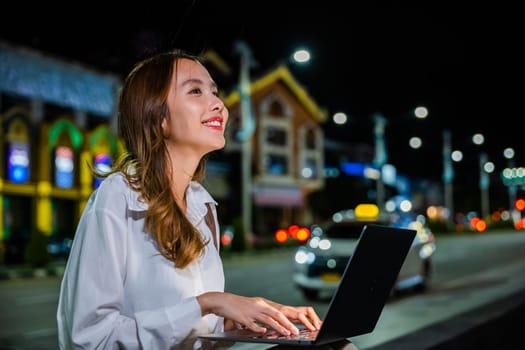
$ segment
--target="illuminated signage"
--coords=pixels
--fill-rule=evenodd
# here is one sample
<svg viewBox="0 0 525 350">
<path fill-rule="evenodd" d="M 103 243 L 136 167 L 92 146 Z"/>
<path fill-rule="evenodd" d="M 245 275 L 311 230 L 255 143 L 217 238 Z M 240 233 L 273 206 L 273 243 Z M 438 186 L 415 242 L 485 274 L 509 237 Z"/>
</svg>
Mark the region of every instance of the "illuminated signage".
<svg viewBox="0 0 525 350">
<path fill-rule="evenodd" d="M 70 147 L 60 146 L 55 148 L 55 185 L 60 188 L 64 188 L 68 189 L 73 187 L 74 164 L 73 155 L 73 151 Z"/>
<path fill-rule="evenodd" d="M 28 182 L 30 173 L 29 168 L 30 162 L 29 149 L 29 145 L 24 143 L 11 143 L 9 145 L 7 159 L 7 170 L 8 180 L 11 182 L 20 184 Z"/>
</svg>

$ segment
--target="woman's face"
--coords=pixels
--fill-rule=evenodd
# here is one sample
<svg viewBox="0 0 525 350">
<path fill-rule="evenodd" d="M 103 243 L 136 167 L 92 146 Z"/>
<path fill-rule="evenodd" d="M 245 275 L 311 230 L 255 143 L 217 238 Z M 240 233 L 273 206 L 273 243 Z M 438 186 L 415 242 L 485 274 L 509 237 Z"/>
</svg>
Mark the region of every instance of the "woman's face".
<svg viewBox="0 0 525 350">
<path fill-rule="evenodd" d="M 172 79 L 167 101 L 170 116 L 163 121 L 162 126 L 164 130 L 166 145 L 172 154 L 172 150 L 185 157 L 195 156 L 199 159 L 209 152 L 223 148 L 225 144 L 224 132 L 228 117 L 228 110 L 218 96 L 218 88 L 205 67 L 201 64 L 190 59 L 180 59 L 175 65 L 175 71 Z"/>
</svg>

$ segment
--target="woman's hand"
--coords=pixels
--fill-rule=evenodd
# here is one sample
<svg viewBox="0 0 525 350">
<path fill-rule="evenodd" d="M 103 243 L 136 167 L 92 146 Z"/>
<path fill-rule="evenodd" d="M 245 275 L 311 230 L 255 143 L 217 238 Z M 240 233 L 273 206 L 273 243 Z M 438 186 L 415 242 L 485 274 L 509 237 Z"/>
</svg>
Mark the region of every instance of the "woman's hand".
<svg viewBox="0 0 525 350">
<path fill-rule="evenodd" d="M 320 328 L 322 322 L 317 314 L 314 309 L 310 306 L 292 306 L 279 304 L 270 300 L 266 300 L 268 303 L 280 311 L 291 321 L 295 323 L 299 323 L 303 324 L 306 328 L 312 331 Z"/>
<path fill-rule="evenodd" d="M 265 333 L 267 328 L 271 328 L 284 335 L 298 334 L 298 330 L 293 322 L 300 322 L 307 328 L 312 330 L 320 328 L 321 321 L 315 312 L 312 307 L 294 307 L 279 304 L 260 297 L 245 297 L 229 293 L 212 292 L 199 295 L 197 299 L 201 307 L 203 315 L 212 313 L 222 317 L 228 321 L 224 326 L 230 329 L 235 328 L 246 328 L 259 333 Z"/>
</svg>

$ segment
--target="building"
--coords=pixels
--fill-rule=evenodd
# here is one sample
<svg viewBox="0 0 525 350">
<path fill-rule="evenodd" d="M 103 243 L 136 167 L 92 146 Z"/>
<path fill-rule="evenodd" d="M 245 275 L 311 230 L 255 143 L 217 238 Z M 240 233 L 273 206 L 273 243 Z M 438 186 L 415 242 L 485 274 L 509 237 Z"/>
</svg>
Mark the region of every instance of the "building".
<svg viewBox="0 0 525 350">
<path fill-rule="evenodd" d="M 287 228 L 291 225 L 307 225 L 312 223 L 312 215 L 309 209 L 307 198 L 311 193 L 320 190 L 324 187 L 324 136 L 321 125 L 327 119 L 327 114 L 295 79 L 285 65 L 280 65 L 260 77 L 253 79 L 249 86 L 253 115 L 254 130 L 252 136 L 246 141 L 239 140 L 238 134 L 242 124 L 241 96 L 238 89 L 224 99 L 230 111 L 230 119 L 226 134 L 227 142 L 224 153 L 228 155 L 237 155 L 238 163 L 242 163 L 243 143 L 249 142 L 248 164 L 251 173 L 250 196 L 252 200 L 252 232 L 256 239 L 272 239 L 275 231 L 280 228 Z M 237 168 L 234 185 L 235 192 L 239 194 L 242 190 L 242 178 L 241 169 Z"/>
<path fill-rule="evenodd" d="M 58 240 L 73 237 L 75 227 L 87 198 L 98 184 L 98 179 L 91 177 L 89 166 L 106 167 L 111 166 L 112 162 L 123 150 L 114 132 L 116 96 L 120 85 L 119 77 L 101 73 L 72 62 L 67 62 L 33 51 L 0 43 L 0 229 L 1 258 L 7 263 L 18 263 L 25 260 L 24 253 L 32 238 L 40 235 Z"/>
<path fill-rule="evenodd" d="M 91 193 L 101 181 L 91 175 L 90 166 L 108 168 L 125 149 L 116 135 L 116 101 L 121 82 L 120 77 L 96 71 L 80 64 L 0 42 L 0 249 L 0 263 L 24 263 L 26 250 L 35 236 L 58 242 L 72 238 L 85 203 Z M 275 229 L 295 224 L 308 224 L 311 220 L 307 199 L 308 195 L 323 188 L 323 134 L 320 125 L 326 118 L 326 114 L 293 77 L 285 66 L 280 66 L 251 81 L 250 87 L 255 124 L 249 157 L 252 189 L 249 195 L 253 212 L 253 235 L 272 239 Z M 235 90 L 223 98 L 231 113 L 226 148 L 209 158 L 207 170 L 206 185 L 219 202 L 220 221 L 226 226 L 240 216 L 242 144 L 236 136 L 241 120 L 239 92 Z M 208 55 L 219 70 L 227 68 L 216 55 Z"/>
</svg>

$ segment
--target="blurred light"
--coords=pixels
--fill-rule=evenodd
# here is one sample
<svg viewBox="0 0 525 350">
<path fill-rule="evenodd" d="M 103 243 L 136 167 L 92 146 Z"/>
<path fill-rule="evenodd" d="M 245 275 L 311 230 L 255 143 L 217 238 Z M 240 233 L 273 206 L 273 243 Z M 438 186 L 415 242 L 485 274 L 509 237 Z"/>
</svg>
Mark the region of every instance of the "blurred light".
<svg viewBox="0 0 525 350">
<path fill-rule="evenodd" d="M 515 154 L 514 149 L 509 147 L 509 148 L 504 149 L 503 153 L 504 157 L 508 159 L 512 159 L 513 158 Z"/>
<path fill-rule="evenodd" d="M 490 162 L 486 162 L 483 166 L 484 171 L 488 173 L 492 173 L 495 169 L 495 167 L 494 163 L 489 161 Z"/>
<path fill-rule="evenodd" d="M 429 244 L 424 244 L 422 248 L 421 248 L 419 252 L 419 256 L 423 259 L 426 259 L 432 255 L 436 249 L 436 245 L 433 243 L 427 243 Z"/>
<path fill-rule="evenodd" d="M 288 238 L 288 233 L 286 230 L 282 229 L 278 229 L 275 233 L 275 238 L 277 242 L 281 243 L 285 242 Z"/>
<path fill-rule="evenodd" d="M 343 216 L 342 214 L 338 212 L 338 213 L 333 214 L 332 219 L 335 222 L 341 222 L 343 220 Z"/>
<path fill-rule="evenodd" d="M 505 185 L 525 185 L 525 167 L 519 167 L 517 168 L 507 168 L 503 169 L 502 174 L 501 172 L 502 179 Z"/>
<path fill-rule="evenodd" d="M 300 227 L 297 225 L 290 225 L 288 229 L 288 234 L 292 236 L 295 239 L 297 239 L 297 232 L 299 231 Z"/>
<path fill-rule="evenodd" d="M 450 213 L 447 208 L 445 208 L 441 206 L 429 206 L 426 211 L 427 217 L 432 220 L 436 220 L 448 218 L 450 214 Z"/>
<path fill-rule="evenodd" d="M 523 211 L 525 208 L 525 200 L 523 199 L 517 199 L 515 203 L 516 210 L 517 208 L 519 211 Z"/>
<path fill-rule="evenodd" d="M 484 232 L 486 230 L 487 226 L 487 224 L 485 220 L 479 220 L 476 222 L 475 229 L 479 232 Z"/>
<path fill-rule="evenodd" d="M 297 263 L 300 264 L 312 264 L 315 260 L 315 254 L 312 253 L 302 249 L 297 251 L 294 258 Z"/>
<path fill-rule="evenodd" d="M 418 214 L 416 217 L 416 221 L 420 222 L 423 225 L 425 225 L 427 220 L 426 219 L 425 215 L 421 214 Z"/>
<path fill-rule="evenodd" d="M 456 162 L 460 162 L 463 158 L 463 154 L 460 150 L 456 150 L 451 153 L 451 159 Z"/>
<path fill-rule="evenodd" d="M 335 124 L 341 125 L 346 124 L 348 120 L 348 116 L 344 113 L 342 112 L 338 112 L 334 114 L 332 118 Z"/>
<path fill-rule="evenodd" d="M 318 248 L 319 246 L 320 238 L 317 236 L 313 237 L 312 238 L 309 242 L 309 246 L 314 249 Z"/>
<path fill-rule="evenodd" d="M 304 49 L 300 49 L 300 50 L 295 51 L 293 55 L 293 60 L 296 62 L 301 63 L 305 63 L 311 60 L 311 55 L 309 51 Z"/>
<path fill-rule="evenodd" d="M 419 149 L 422 145 L 422 141 L 420 137 L 411 137 L 409 141 L 409 144 L 411 148 L 415 149 Z"/>
<path fill-rule="evenodd" d="M 224 246 L 228 246 L 232 243 L 233 239 L 233 232 L 229 231 L 225 231 L 221 237 L 221 244 Z"/>
<path fill-rule="evenodd" d="M 487 226 L 487 225 L 486 221 L 476 216 L 471 219 L 470 220 L 470 226 L 475 230 L 479 232 L 483 232 L 486 230 Z"/>
<path fill-rule="evenodd" d="M 403 212 L 409 212 L 412 208 L 412 203 L 408 200 L 402 200 L 400 204 L 400 210 Z"/>
<path fill-rule="evenodd" d="M 503 221 L 507 221 L 511 219 L 511 215 L 509 211 L 507 210 L 503 210 L 501 213 L 501 218 Z"/>
<path fill-rule="evenodd" d="M 473 229 L 475 229 L 475 227 L 478 221 L 480 220 L 478 216 L 471 218 L 469 221 L 470 224 Z"/>
<path fill-rule="evenodd" d="M 323 232 L 322 228 L 320 226 L 316 225 L 314 225 L 313 227 L 312 225 L 311 234 L 313 236 L 320 236 Z"/>
<path fill-rule="evenodd" d="M 307 240 L 310 236 L 310 230 L 307 228 L 303 227 L 299 229 L 296 234 L 296 239 L 301 242 L 303 242 Z"/>
<path fill-rule="evenodd" d="M 381 176 L 383 180 L 384 183 L 388 185 L 395 186 L 397 181 L 397 171 L 395 167 L 391 164 L 384 164 L 381 169 Z"/>
<path fill-rule="evenodd" d="M 443 207 L 441 213 L 442 217 L 446 219 L 450 218 L 451 217 L 451 213 L 449 208 Z"/>
<path fill-rule="evenodd" d="M 428 110 L 426 107 L 420 106 L 416 108 L 415 107 L 414 114 L 417 118 L 422 119 L 426 118 L 428 115 Z"/>
<path fill-rule="evenodd" d="M 325 167 L 324 170 L 324 177 L 327 178 L 335 178 L 339 177 L 340 173 L 339 169 L 335 167 Z"/>
<path fill-rule="evenodd" d="M 378 169 L 371 167 L 366 167 L 364 171 L 364 177 L 368 179 L 377 180 L 380 178 L 381 174 L 381 173 Z"/>
<path fill-rule="evenodd" d="M 313 175 L 313 170 L 311 168 L 307 167 L 306 167 L 302 169 L 301 174 L 303 178 L 311 178 Z"/>
<path fill-rule="evenodd" d="M 379 208 L 377 205 L 373 204 L 360 204 L 355 207 L 355 215 L 358 220 L 370 220 L 370 219 L 374 220 L 378 217 L 379 213 Z"/>
<path fill-rule="evenodd" d="M 323 250 L 327 250 L 330 249 L 331 245 L 331 244 L 330 240 L 326 239 L 323 239 L 319 241 L 319 249 Z"/>
<path fill-rule="evenodd" d="M 326 265 L 327 267 L 332 269 L 336 267 L 337 263 L 336 263 L 335 259 L 331 258 L 333 259 L 329 259 L 326 263 Z"/>
<path fill-rule="evenodd" d="M 472 138 L 472 142 L 477 145 L 480 145 L 484 143 L 484 136 L 481 134 L 479 133 L 475 133 Z"/>
<path fill-rule="evenodd" d="M 394 212 L 396 209 L 396 205 L 395 201 L 391 200 L 388 200 L 385 204 L 385 208 L 387 212 Z"/>
</svg>

